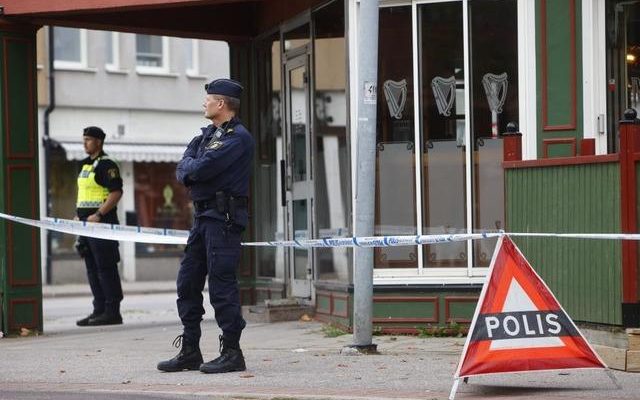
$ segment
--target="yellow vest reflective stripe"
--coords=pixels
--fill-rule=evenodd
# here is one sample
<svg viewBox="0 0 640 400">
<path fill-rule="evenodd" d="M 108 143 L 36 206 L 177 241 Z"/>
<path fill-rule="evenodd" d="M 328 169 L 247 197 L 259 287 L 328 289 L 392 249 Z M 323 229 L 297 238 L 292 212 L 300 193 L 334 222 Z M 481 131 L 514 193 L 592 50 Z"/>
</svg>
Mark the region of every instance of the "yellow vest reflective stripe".
<svg viewBox="0 0 640 400">
<path fill-rule="evenodd" d="M 85 164 L 80 172 L 77 180 L 78 194 L 76 208 L 99 208 L 110 194 L 108 188 L 102 186 L 97 183 L 95 179 L 95 170 L 101 159 L 106 158 L 107 157 L 99 157 L 91 164 Z"/>
</svg>

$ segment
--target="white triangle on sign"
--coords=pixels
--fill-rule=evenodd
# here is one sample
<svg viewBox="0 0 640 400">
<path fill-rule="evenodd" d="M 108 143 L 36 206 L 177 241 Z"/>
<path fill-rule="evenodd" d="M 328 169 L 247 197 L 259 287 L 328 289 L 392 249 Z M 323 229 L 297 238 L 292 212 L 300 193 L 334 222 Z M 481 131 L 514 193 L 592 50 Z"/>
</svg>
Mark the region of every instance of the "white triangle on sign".
<svg viewBox="0 0 640 400">
<path fill-rule="evenodd" d="M 533 311 L 540 310 L 535 305 L 515 278 L 512 278 L 505 300 L 502 311 L 503 312 Z"/>
<path fill-rule="evenodd" d="M 521 338 L 493 340 L 490 345 L 490 350 L 525 348 L 553 347 L 564 346 L 564 344 L 559 337 L 538 337 L 534 338 Z M 539 310 L 515 278 L 512 278 L 505 300 L 502 311 L 504 312 L 540 311 Z"/>
</svg>

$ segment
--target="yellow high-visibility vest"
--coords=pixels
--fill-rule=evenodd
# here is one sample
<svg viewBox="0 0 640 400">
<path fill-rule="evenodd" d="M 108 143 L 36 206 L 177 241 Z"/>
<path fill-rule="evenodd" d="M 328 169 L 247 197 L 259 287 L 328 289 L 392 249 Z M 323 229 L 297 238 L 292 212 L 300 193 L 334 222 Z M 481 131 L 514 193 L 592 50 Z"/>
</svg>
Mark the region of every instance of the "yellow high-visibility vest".
<svg viewBox="0 0 640 400">
<path fill-rule="evenodd" d="M 77 181 L 78 191 L 76 207 L 79 208 L 99 208 L 107 198 L 109 194 L 108 188 L 102 186 L 97 183 L 95 179 L 95 168 L 99 165 L 100 160 L 108 157 L 99 157 L 91 164 L 85 164 L 80 172 Z"/>
</svg>

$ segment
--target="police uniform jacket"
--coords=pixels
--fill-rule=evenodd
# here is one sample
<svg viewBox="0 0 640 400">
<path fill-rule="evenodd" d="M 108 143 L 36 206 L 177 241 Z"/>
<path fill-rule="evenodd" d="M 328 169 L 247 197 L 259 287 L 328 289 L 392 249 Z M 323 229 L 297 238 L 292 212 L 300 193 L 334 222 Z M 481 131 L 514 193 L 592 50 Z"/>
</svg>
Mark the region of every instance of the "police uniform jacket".
<svg viewBox="0 0 640 400">
<path fill-rule="evenodd" d="M 88 169 L 84 166 L 93 165 L 98 157 L 100 159 L 95 168 L 89 168 L 95 175 L 95 182 L 99 185 L 107 189 L 109 193 L 115 191 L 122 191 L 123 183 L 118 166 L 113 160 L 109 159 L 106 153 L 101 152 L 95 160 L 88 157 L 84 159 L 80 162 L 79 174 Z M 85 221 L 89 215 L 95 214 L 99 207 L 77 207 L 77 215 L 79 219 Z M 117 207 L 115 207 L 103 216 L 100 222 L 107 223 L 118 224 Z M 106 200 L 106 196 L 103 200 L 102 201 Z"/>
<path fill-rule="evenodd" d="M 217 192 L 222 191 L 228 196 L 239 197 L 248 197 L 249 191 L 249 183 L 253 159 L 255 143 L 253 137 L 236 117 L 218 127 L 212 125 L 202 128 L 202 134 L 194 138 L 189 144 L 181 161 L 177 164 L 176 176 L 179 181 L 189 188 L 191 199 L 195 202 L 207 201 L 215 202 Z M 233 218 L 235 223 L 244 226 L 248 224 L 248 212 L 246 207 L 237 209 Z M 195 210 L 197 216 L 207 216 L 222 220 L 226 218 L 213 206 L 205 210 Z"/>
</svg>

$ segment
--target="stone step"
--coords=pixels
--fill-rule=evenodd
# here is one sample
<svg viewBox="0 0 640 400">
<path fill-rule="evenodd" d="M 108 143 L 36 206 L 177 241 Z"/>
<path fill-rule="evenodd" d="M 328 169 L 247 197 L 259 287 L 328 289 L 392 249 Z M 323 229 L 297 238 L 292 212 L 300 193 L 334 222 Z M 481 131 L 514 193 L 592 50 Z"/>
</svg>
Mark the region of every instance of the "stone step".
<svg viewBox="0 0 640 400">
<path fill-rule="evenodd" d="M 638 328 L 628 328 L 630 329 L 626 329 L 626 330 L 628 337 L 628 350 L 633 351 L 640 351 L 640 329 Z"/>
<path fill-rule="evenodd" d="M 305 317 L 312 317 L 314 313 L 314 306 L 305 303 L 302 299 L 292 299 L 265 300 L 263 304 L 242 307 L 243 316 L 248 322 L 263 323 L 267 323 L 298 320 Z"/>
</svg>

